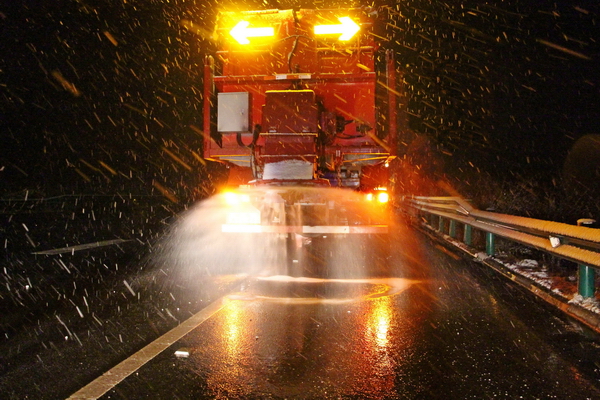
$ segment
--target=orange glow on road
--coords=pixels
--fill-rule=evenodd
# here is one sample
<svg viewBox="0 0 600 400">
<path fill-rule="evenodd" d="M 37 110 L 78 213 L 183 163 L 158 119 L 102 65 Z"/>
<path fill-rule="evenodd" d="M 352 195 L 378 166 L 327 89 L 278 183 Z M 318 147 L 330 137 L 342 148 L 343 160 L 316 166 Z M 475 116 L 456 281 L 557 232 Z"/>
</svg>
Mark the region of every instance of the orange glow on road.
<svg viewBox="0 0 600 400">
<path fill-rule="evenodd" d="M 380 350 L 386 349 L 389 344 L 389 332 L 391 325 L 393 315 L 391 307 L 391 299 L 388 295 L 374 300 L 373 307 L 370 317 L 371 317 L 369 322 L 371 335 Z"/>
</svg>

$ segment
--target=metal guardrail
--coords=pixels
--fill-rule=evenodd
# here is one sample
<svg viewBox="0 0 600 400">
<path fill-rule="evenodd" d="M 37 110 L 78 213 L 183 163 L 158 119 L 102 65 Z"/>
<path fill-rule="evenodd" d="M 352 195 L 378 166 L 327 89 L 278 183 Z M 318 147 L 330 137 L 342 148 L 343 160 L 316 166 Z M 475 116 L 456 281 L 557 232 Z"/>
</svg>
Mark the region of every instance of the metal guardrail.
<svg viewBox="0 0 600 400">
<path fill-rule="evenodd" d="M 497 236 L 543 251 L 557 257 L 579 263 L 579 294 L 585 297 L 593 297 L 595 292 L 595 269 L 600 269 L 600 229 L 586 227 L 491 212 L 475 209 L 464 199 L 457 197 L 408 197 L 403 200 L 414 217 L 425 218 L 429 225 L 446 234 L 457 240 L 457 224 L 463 224 L 463 243 L 469 246 L 473 245 L 473 228 L 485 232 L 486 252 L 489 256 L 495 255 L 495 240 Z"/>
</svg>

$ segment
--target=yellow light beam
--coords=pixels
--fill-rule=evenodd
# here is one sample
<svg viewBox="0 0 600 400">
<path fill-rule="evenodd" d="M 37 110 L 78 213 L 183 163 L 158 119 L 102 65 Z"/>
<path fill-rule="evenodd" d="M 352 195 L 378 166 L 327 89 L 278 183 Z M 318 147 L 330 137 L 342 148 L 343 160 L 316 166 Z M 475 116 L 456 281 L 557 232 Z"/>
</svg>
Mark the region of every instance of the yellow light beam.
<svg viewBox="0 0 600 400">
<path fill-rule="evenodd" d="M 342 24 L 328 25 L 318 25 L 314 26 L 314 33 L 317 35 L 326 35 L 341 34 L 339 38 L 340 41 L 345 41 L 349 40 L 360 30 L 360 26 L 354 22 L 351 18 L 347 17 L 339 17 L 338 19 Z"/>
<path fill-rule="evenodd" d="M 249 28 L 250 23 L 247 21 L 240 21 L 229 33 L 237 42 L 243 45 L 251 43 L 248 39 L 250 37 L 263 37 L 274 36 L 274 29 L 271 27 Z"/>
</svg>

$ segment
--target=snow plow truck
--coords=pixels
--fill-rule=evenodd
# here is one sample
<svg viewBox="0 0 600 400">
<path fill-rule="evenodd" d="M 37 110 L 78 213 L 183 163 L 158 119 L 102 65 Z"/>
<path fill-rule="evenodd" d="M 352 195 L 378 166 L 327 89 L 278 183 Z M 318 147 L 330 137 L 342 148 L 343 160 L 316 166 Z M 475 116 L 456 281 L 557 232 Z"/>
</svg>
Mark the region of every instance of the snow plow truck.
<svg viewBox="0 0 600 400">
<path fill-rule="evenodd" d="M 390 200 L 390 164 L 395 160 L 400 96 L 393 52 L 380 48 L 381 37 L 376 33 L 378 16 L 374 9 L 328 9 L 270 10 L 220 13 L 216 25 L 217 51 L 204 59 L 204 158 L 222 164 L 229 172 L 228 187 L 223 197 L 229 208 L 221 232 L 278 234 L 294 244 L 297 236 L 307 237 L 385 235 L 389 229 L 387 204 Z"/>
</svg>

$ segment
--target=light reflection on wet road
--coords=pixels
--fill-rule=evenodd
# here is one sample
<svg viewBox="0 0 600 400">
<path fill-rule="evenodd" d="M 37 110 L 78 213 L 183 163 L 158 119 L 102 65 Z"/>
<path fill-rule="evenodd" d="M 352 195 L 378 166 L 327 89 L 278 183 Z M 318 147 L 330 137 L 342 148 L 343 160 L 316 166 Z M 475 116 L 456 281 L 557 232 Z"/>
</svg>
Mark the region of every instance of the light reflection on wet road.
<svg viewBox="0 0 600 400">
<path fill-rule="evenodd" d="M 225 297 L 220 311 L 105 395 L 107 399 L 233 398 L 237 399 L 292 398 L 302 399 L 333 398 L 355 399 L 434 398 L 600 398 L 598 367 L 593 364 L 599 352 L 597 337 L 582 332 L 533 298 L 482 271 L 472 274 L 469 269 L 484 268 L 478 265 L 465 266 L 437 249 L 424 256 L 415 240 L 398 238 L 399 249 L 411 248 L 410 255 L 401 249 L 393 256 L 390 277 L 331 279 L 302 279 L 279 276 L 248 279 L 239 292 Z M 190 350 L 190 358 L 176 358 L 174 352 L 182 347 Z"/>
</svg>

